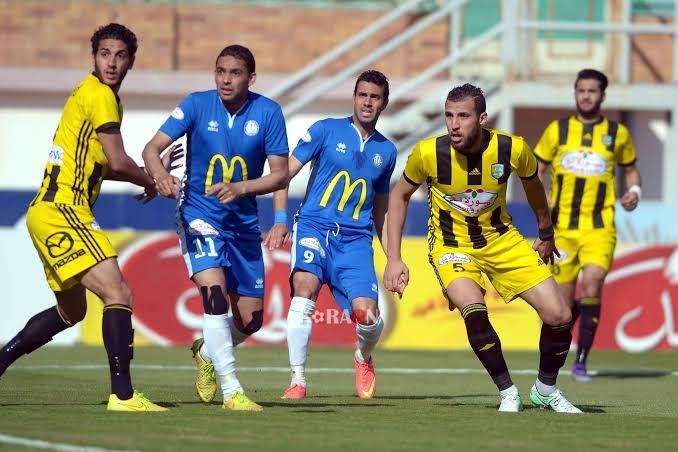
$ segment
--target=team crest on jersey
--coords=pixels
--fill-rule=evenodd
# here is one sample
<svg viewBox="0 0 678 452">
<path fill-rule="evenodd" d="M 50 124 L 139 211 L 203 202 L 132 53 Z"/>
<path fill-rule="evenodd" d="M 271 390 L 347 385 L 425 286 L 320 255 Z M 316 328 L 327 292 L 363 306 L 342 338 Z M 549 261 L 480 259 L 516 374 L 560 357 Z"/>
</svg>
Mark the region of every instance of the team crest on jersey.
<svg viewBox="0 0 678 452">
<path fill-rule="evenodd" d="M 445 253 L 438 261 L 438 265 L 441 266 L 448 263 L 470 263 L 471 259 L 465 254 L 461 253 Z"/>
<path fill-rule="evenodd" d="M 602 142 L 605 146 L 609 146 L 611 145 L 613 141 L 613 137 L 610 135 L 604 135 L 602 138 Z"/>
<path fill-rule="evenodd" d="M 48 159 L 48 164 L 59 165 L 59 166 L 63 165 L 63 159 L 64 149 L 59 146 L 53 144 L 49 152 Z"/>
<path fill-rule="evenodd" d="M 337 144 L 336 149 L 337 152 L 344 154 L 346 153 L 346 146 L 345 144 L 340 142 L 340 143 Z"/>
<path fill-rule="evenodd" d="M 184 113 L 181 108 L 177 107 L 171 112 L 171 117 L 172 117 L 178 120 L 183 120 L 185 116 Z"/>
<path fill-rule="evenodd" d="M 566 153 L 562 158 L 560 164 L 566 170 L 577 175 L 588 176 L 601 176 L 608 170 L 608 163 L 601 155 L 597 154 L 590 150 L 579 149 L 579 150 Z"/>
<path fill-rule="evenodd" d="M 442 196 L 448 204 L 455 209 L 466 214 L 475 215 L 479 214 L 491 208 L 494 204 L 499 194 L 481 189 L 466 189 L 465 191 L 452 194 L 446 194 Z"/>
<path fill-rule="evenodd" d="M 318 251 L 322 258 L 325 258 L 325 253 L 318 239 L 313 237 L 305 237 L 299 240 L 299 244 L 304 247 L 317 251 Z"/>
<path fill-rule="evenodd" d="M 212 120 L 208 122 L 208 125 L 207 130 L 213 132 L 218 132 L 219 130 L 219 124 L 217 121 L 213 120 Z"/>
<path fill-rule="evenodd" d="M 373 163 L 375 168 L 379 168 L 382 164 L 383 160 L 381 155 L 377 153 L 373 156 Z"/>
<path fill-rule="evenodd" d="M 212 226 L 208 223 L 201 219 L 195 219 L 189 223 L 189 227 L 188 232 L 194 235 L 203 235 L 201 236 L 210 235 L 218 235 L 218 231 Z"/>
<path fill-rule="evenodd" d="M 245 134 L 249 136 L 256 136 L 258 133 L 260 128 L 258 122 L 254 120 L 249 120 L 245 123 L 244 130 Z"/>
<path fill-rule="evenodd" d="M 505 168 L 504 164 L 496 163 L 491 165 L 491 173 L 492 177 L 498 180 L 505 175 Z"/>
</svg>

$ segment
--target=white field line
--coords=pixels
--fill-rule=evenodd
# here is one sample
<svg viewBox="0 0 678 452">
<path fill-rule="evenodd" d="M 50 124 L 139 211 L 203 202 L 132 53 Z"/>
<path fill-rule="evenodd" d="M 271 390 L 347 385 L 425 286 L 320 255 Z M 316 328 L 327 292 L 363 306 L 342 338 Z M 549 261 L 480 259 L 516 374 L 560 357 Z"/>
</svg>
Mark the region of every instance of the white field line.
<svg viewBox="0 0 678 452">
<path fill-rule="evenodd" d="M 421 375 L 430 374 L 448 374 L 452 375 L 465 374 L 486 374 L 485 370 L 481 368 L 384 368 L 378 367 L 377 372 L 383 374 Z M 102 364 L 75 364 L 71 365 L 51 364 L 49 365 L 33 365 L 15 366 L 16 369 L 31 370 L 47 370 L 51 369 L 76 370 L 107 370 L 109 366 Z M 132 365 L 133 369 L 140 370 L 179 371 L 194 371 L 196 366 L 188 365 L 149 365 Z M 290 369 L 286 367 L 239 367 L 237 372 L 282 373 L 289 373 Z M 328 367 L 326 368 L 307 368 L 306 373 L 320 373 L 351 374 L 356 371 L 352 368 L 346 368 Z M 537 369 L 512 369 L 510 374 L 523 375 L 537 375 Z M 668 376 L 678 377 L 678 371 L 666 371 Z M 600 371 L 594 370 L 588 370 L 590 375 L 597 376 Z M 571 375 L 570 370 L 560 370 L 561 375 Z M 646 370 L 638 370 L 639 373 Z"/>
<path fill-rule="evenodd" d="M 0 434 L 0 444 L 8 444 L 21 446 L 29 448 L 45 449 L 50 450 L 72 452 L 122 452 L 124 451 L 113 449 L 109 449 L 97 447 L 81 446 L 67 444 L 33 439 Z"/>
</svg>

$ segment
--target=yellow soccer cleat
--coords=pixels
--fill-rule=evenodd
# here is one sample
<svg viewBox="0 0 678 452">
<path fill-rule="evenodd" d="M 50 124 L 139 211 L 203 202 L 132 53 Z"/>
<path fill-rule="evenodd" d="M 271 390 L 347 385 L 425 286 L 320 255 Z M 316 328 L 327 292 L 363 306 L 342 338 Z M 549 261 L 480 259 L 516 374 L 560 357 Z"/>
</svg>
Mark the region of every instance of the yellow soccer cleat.
<svg viewBox="0 0 678 452">
<path fill-rule="evenodd" d="M 140 392 L 134 391 L 132 398 L 125 400 L 121 400 L 114 394 L 110 395 L 107 407 L 107 411 L 128 412 L 161 412 L 168 411 L 168 409 L 153 403 Z"/>
<path fill-rule="evenodd" d="M 223 409 L 229 409 L 235 411 L 254 411 L 258 412 L 263 411 L 263 407 L 254 402 L 247 397 L 244 393 L 240 392 L 234 392 L 229 400 L 225 400 L 223 403 Z"/>
<path fill-rule="evenodd" d="M 200 349 L 204 342 L 204 338 L 199 338 L 193 342 L 191 349 L 193 353 L 193 357 L 197 367 L 197 372 L 195 381 L 195 385 L 198 396 L 203 402 L 208 403 L 214 399 L 217 389 L 217 385 L 214 365 L 210 362 L 204 359 L 200 354 Z"/>
</svg>

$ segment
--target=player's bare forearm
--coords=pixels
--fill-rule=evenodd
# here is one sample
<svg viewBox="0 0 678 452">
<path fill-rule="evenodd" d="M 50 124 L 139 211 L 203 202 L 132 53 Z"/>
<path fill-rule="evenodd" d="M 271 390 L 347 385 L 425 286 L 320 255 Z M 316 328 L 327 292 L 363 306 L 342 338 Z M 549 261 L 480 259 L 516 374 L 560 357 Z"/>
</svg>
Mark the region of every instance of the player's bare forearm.
<svg viewBox="0 0 678 452">
<path fill-rule="evenodd" d="M 535 214 L 539 229 L 545 230 L 552 226 L 546 194 L 542 183 L 539 178 L 535 176 L 529 179 L 521 179 L 522 184 L 529 204 Z"/>
<path fill-rule="evenodd" d="M 633 186 L 641 186 L 641 178 L 640 173 L 635 165 L 631 165 L 624 168 L 624 176 L 626 189 Z"/>
<path fill-rule="evenodd" d="M 411 197 L 418 187 L 414 186 L 401 177 L 394 187 L 389 196 L 388 208 L 387 235 L 388 248 L 386 254 L 389 259 L 401 259 L 401 241 L 407 213 L 407 208 Z"/>
<path fill-rule="evenodd" d="M 241 182 L 243 190 L 242 195 L 249 196 L 259 195 L 269 193 L 280 191 L 284 189 L 286 190 L 288 178 L 288 172 L 286 164 L 285 167 L 276 169 L 271 168 L 271 172 L 267 175 L 256 179 Z"/>
<path fill-rule="evenodd" d="M 545 192 L 547 192 L 549 187 L 549 182 L 551 181 L 547 181 L 547 176 L 549 168 L 549 164 L 546 163 L 541 161 L 538 161 L 538 176 L 544 188 Z"/>
<path fill-rule="evenodd" d="M 386 254 L 388 250 L 388 241 L 387 239 L 388 235 L 384 228 L 387 227 L 387 216 L 389 197 L 388 193 L 379 193 L 375 196 L 373 208 L 373 219 L 376 232 L 382 246 L 383 251 Z"/>
<path fill-rule="evenodd" d="M 170 137 L 161 132 L 157 132 L 155 136 L 146 144 L 142 153 L 142 157 L 146 166 L 146 170 L 151 177 L 156 180 L 160 180 L 168 176 L 169 174 L 163 164 L 160 156 L 162 152 L 173 141 Z"/>
</svg>

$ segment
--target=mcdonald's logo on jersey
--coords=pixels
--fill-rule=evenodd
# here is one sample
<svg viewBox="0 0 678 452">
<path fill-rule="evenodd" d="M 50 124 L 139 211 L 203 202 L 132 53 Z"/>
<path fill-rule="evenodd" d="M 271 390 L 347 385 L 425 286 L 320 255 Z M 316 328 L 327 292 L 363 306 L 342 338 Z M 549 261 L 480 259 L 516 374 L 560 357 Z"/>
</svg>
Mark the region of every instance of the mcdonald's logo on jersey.
<svg viewBox="0 0 678 452">
<path fill-rule="evenodd" d="M 208 190 L 215 182 L 213 178 L 215 169 L 218 163 L 220 165 L 222 174 L 222 180 L 216 181 L 216 183 L 222 182 L 223 183 L 228 183 L 232 180 L 235 170 L 236 163 L 240 165 L 243 181 L 248 179 L 248 171 L 246 162 L 243 157 L 237 155 L 232 157 L 229 162 L 222 154 L 216 154 L 211 159 L 208 166 L 205 178 L 205 193 L 207 194 Z"/>
<path fill-rule="evenodd" d="M 352 183 L 348 172 L 344 170 L 336 174 L 331 181 L 324 193 L 319 204 L 323 207 L 327 207 L 327 204 L 338 182 L 342 179 L 344 180 L 342 194 L 337 207 L 338 211 L 343 212 L 346 204 L 357 187 L 360 186 L 360 197 L 358 202 L 354 209 L 352 217 L 354 220 L 358 220 L 361 209 L 365 202 L 367 195 L 367 182 L 362 178 L 357 179 Z"/>
</svg>

